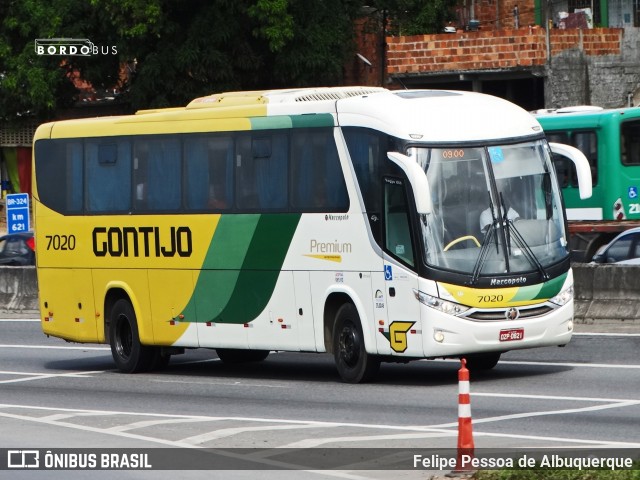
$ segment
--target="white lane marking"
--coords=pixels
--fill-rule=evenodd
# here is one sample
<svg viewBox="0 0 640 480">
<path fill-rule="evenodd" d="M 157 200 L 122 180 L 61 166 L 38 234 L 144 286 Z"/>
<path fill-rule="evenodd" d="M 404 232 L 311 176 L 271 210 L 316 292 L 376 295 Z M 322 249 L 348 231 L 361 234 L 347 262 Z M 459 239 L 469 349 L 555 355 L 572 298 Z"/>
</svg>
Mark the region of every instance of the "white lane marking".
<svg viewBox="0 0 640 480">
<path fill-rule="evenodd" d="M 166 445 L 173 447 L 192 448 L 200 448 L 181 441 L 175 441 L 124 432 L 92 427 L 84 425 L 32 417 L 24 415 L 12 414 L 0 412 L 0 416 L 25 421 L 29 421 L 57 427 L 63 427 L 95 433 L 104 434 Z M 215 450 L 215 455 L 224 456 L 244 461 L 251 460 L 258 464 L 268 465 L 282 469 L 290 469 L 305 470 L 310 471 L 304 465 L 300 465 L 263 458 L 253 458 L 249 455 L 236 454 L 231 452 L 220 450 Z M 336 471 L 323 471 L 318 473 L 328 476 L 358 480 L 363 480 L 367 477 L 363 477 L 344 472 Z M 1 408 L 8 405 L 0 405 Z M 134 414 L 130 412 L 127 414 Z"/>
<path fill-rule="evenodd" d="M 640 369 L 640 364 L 611 364 L 589 363 L 557 362 L 533 361 L 501 360 L 500 360 L 499 365 L 519 365 L 542 366 L 564 366 L 578 368 L 603 368 L 636 369 Z M 460 364 L 460 360 L 456 359 L 422 359 L 417 361 L 426 362 L 449 363 L 455 363 Z"/>
<path fill-rule="evenodd" d="M 553 400 L 587 402 L 619 403 L 640 401 L 636 399 L 617 399 L 597 397 L 581 397 L 567 396 L 549 395 L 527 394 L 496 393 L 489 393 L 475 392 L 471 391 L 471 397 L 477 396 L 509 398 L 537 399 L 546 400 Z"/>
<path fill-rule="evenodd" d="M 315 428 L 335 428 L 337 425 L 326 425 L 320 426 L 316 424 L 305 424 L 302 422 L 298 425 L 271 425 L 255 427 L 238 427 L 221 429 L 190 437 L 184 438 L 179 441 L 195 445 L 199 445 L 209 441 L 215 440 L 248 432 L 270 431 L 281 430 L 289 430 Z"/>
<path fill-rule="evenodd" d="M 138 429 L 150 427 L 158 425 L 164 425 L 173 424 L 207 422 L 207 421 L 214 422 L 222 421 L 225 419 L 218 418 L 214 418 L 207 420 L 200 418 L 178 418 L 176 419 L 171 419 L 153 420 L 141 421 L 123 425 L 107 428 L 106 430 L 117 432 L 121 432 Z"/>
<path fill-rule="evenodd" d="M 297 388 L 293 386 L 252 383 L 248 380 L 240 381 L 227 382 L 213 381 L 207 381 L 173 380 L 151 379 L 150 382 L 163 383 L 192 384 L 197 385 L 220 386 L 228 386 L 249 387 L 272 388 Z M 185 363 L 181 363 L 182 366 Z"/>
<path fill-rule="evenodd" d="M 105 373 L 105 371 L 97 371 L 75 372 L 61 374 L 45 373 L 12 372 L 0 371 L 0 374 L 11 375 L 28 375 L 28 377 L 6 380 L 0 380 L 0 384 L 16 383 L 23 382 L 53 378 L 65 377 L 72 378 L 84 378 L 93 374 Z"/>
<path fill-rule="evenodd" d="M 539 411 L 513 414 L 490 417 L 482 418 L 474 418 L 471 423 L 475 424 L 486 423 L 526 418 L 544 416 L 571 414 L 610 409 L 631 406 L 640 405 L 640 401 L 627 401 L 629 402 L 624 402 L 570 409 Z M 457 427 L 458 422 L 450 422 L 450 423 L 434 425 L 429 425 L 429 428 L 440 428 Z"/>
<path fill-rule="evenodd" d="M 501 360 L 499 364 L 523 365 L 542 366 L 565 366 L 579 368 L 604 368 L 627 369 L 640 369 L 640 364 L 610 364 L 588 363 L 559 362 L 546 362 L 524 361 L 517 361 Z"/>
<path fill-rule="evenodd" d="M 353 442 L 369 441 L 388 440 L 402 440 L 415 439 L 438 438 L 452 437 L 457 436 L 457 431 L 450 431 L 446 433 L 408 433 L 384 435 L 373 435 L 353 436 L 343 437 L 321 438 L 314 438 L 306 439 L 284 445 L 277 448 L 289 448 L 293 449 L 300 448 L 315 448 L 330 443 Z"/>
<path fill-rule="evenodd" d="M 572 336 L 585 336 L 618 337 L 639 337 L 640 333 L 616 332 L 602 332 L 598 333 L 582 332 L 573 332 Z"/>
<path fill-rule="evenodd" d="M 100 347 L 78 346 L 65 346 L 43 345 L 16 345 L 0 344 L 0 348 L 9 348 L 32 349 L 50 349 L 73 350 L 87 350 L 94 351 L 92 350 L 101 351 L 110 351 L 110 347 Z"/>
<path fill-rule="evenodd" d="M 0 319 L 0 322 L 5 322 L 10 323 L 17 322 L 15 323 L 28 322 L 36 322 L 40 323 L 41 321 L 40 319 L 16 318 L 14 319 Z"/>
</svg>

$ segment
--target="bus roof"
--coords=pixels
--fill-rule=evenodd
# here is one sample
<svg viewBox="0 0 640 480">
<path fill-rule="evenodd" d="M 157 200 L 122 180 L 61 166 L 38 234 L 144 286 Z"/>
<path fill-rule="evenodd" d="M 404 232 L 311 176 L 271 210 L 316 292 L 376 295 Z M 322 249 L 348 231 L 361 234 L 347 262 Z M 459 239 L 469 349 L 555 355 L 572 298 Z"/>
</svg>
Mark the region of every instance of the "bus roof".
<svg viewBox="0 0 640 480">
<path fill-rule="evenodd" d="M 600 108 L 590 109 L 572 109 L 570 106 L 566 109 L 561 109 L 533 115 L 542 124 L 545 129 L 592 128 L 596 128 L 607 122 L 612 121 L 618 122 L 623 121 L 628 118 L 640 118 L 640 107 L 631 107 L 612 109 L 604 109 Z"/>
<path fill-rule="evenodd" d="M 327 87 L 220 93 L 195 99 L 184 107 L 143 110 L 134 115 L 71 120 L 46 124 L 39 128 L 34 139 L 45 138 L 68 138 L 77 137 L 243 130 L 271 128 L 285 128 L 301 124 L 287 119 L 305 117 L 304 125 L 336 125 L 372 128 L 403 139 L 427 142 L 468 142 L 529 136 L 541 133 L 541 127 L 534 117 L 519 107 L 503 99 L 478 93 L 441 90 L 406 90 L 392 91 L 377 87 Z M 310 114 L 324 114 L 314 123 Z"/>
</svg>

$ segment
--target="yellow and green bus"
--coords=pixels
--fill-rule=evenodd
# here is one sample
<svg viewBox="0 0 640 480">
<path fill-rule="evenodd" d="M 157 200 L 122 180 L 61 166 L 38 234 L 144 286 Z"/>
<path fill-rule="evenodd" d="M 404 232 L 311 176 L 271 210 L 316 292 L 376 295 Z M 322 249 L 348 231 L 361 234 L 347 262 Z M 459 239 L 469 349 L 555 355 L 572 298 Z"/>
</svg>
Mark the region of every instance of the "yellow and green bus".
<svg viewBox="0 0 640 480">
<path fill-rule="evenodd" d="M 223 362 L 262 361 L 273 351 L 331 352 L 342 380 L 354 383 L 371 379 L 382 361 L 467 356 L 470 368 L 492 368 L 507 350 L 567 344 L 573 331 L 573 286 L 564 212 L 550 151 L 561 152 L 575 161 L 583 195 L 590 195 L 589 169 L 585 157 L 573 147 L 547 143 L 539 123 L 524 110 L 496 97 L 465 92 L 426 90 L 391 91 L 366 87 L 325 88 L 223 93 L 196 99 L 184 108 L 139 111 L 136 115 L 52 122 L 39 127 L 34 138 L 34 209 L 40 310 L 43 333 L 75 342 L 110 344 L 116 366 L 123 372 L 141 372 L 165 367 L 172 356 L 192 347 L 214 349 Z"/>
</svg>

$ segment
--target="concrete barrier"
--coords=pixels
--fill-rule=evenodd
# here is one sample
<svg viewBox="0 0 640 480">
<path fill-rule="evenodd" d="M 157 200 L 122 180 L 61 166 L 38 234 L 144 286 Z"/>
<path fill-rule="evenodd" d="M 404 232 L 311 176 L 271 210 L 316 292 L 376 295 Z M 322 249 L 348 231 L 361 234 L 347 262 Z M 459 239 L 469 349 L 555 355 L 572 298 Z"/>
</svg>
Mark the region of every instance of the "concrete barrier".
<svg viewBox="0 0 640 480">
<path fill-rule="evenodd" d="M 618 331 L 623 327 L 627 332 L 630 327 L 640 334 L 640 265 L 596 265 L 575 263 L 573 267 L 575 287 L 575 324 L 593 326 L 595 331 Z M 19 314 L 39 316 L 37 281 L 35 267 L 0 267 L 0 316 L 4 315 Z"/>
<path fill-rule="evenodd" d="M 577 263 L 572 266 L 574 275 L 575 297 L 575 322 L 580 325 L 597 325 L 599 331 L 616 330 L 622 327 L 630 327 L 640 333 L 640 265 L 601 265 Z"/>
<path fill-rule="evenodd" d="M 32 266 L 24 267 L 6 267 L 0 267 L 0 315 L 15 314 L 29 314 L 39 318 L 39 307 L 37 285 L 36 269 Z"/>
</svg>

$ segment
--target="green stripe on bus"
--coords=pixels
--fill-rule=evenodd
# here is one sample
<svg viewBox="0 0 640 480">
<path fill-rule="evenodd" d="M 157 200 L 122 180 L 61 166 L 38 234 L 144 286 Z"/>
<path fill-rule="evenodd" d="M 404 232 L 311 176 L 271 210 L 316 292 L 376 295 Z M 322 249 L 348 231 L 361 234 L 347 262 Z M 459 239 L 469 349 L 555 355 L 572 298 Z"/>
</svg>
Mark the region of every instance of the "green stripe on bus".
<svg viewBox="0 0 640 480">
<path fill-rule="evenodd" d="M 236 215 L 222 216 L 205 261 L 205 269 L 199 275 L 194 294 L 185 311 L 194 303 L 198 322 L 211 322 L 241 324 L 248 323 L 255 319 L 265 307 L 272 295 L 292 238 L 300 219 L 300 214 L 276 214 L 274 215 Z"/>
<path fill-rule="evenodd" d="M 291 117 L 293 128 L 305 128 L 312 127 L 316 128 L 321 127 L 333 127 L 335 124 L 334 119 L 332 115 L 327 113 L 328 114 L 300 115 L 293 116 Z"/>
<path fill-rule="evenodd" d="M 252 130 L 280 129 L 295 128 L 306 128 L 333 127 L 335 124 L 332 114 L 308 114 L 306 115 L 298 115 L 288 116 L 284 115 L 269 117 L 254 117 L 250 118 L 251 126 Z"/>
<path fill-rule="evenodd" d="M 514 298 L 510 299 L 513 301 L 522 301 L 540 299 L 548 299 L 553 297 L 559 293 L 565 281 L 567 275 L 566 273 L 540 285 L 536 285 L 520 287 Z"/>
<path fill-rule="evenodd" d="M 249 119 L 251 124 L 251 129 L 254 130 L 279 129 L 288 129 L 292 128 L 292 124 L 291 117 L 283 115 L 279 116 L 267 117 L 253 117 Z"/>
</svg>

